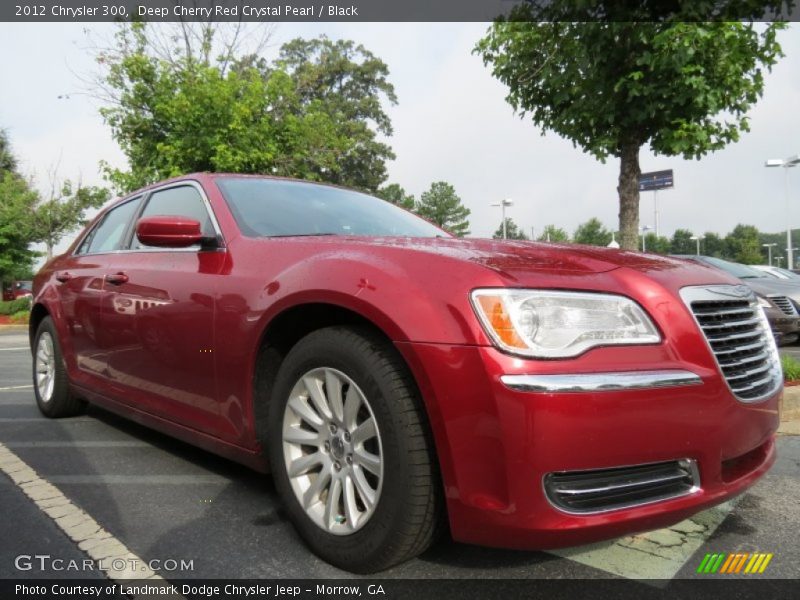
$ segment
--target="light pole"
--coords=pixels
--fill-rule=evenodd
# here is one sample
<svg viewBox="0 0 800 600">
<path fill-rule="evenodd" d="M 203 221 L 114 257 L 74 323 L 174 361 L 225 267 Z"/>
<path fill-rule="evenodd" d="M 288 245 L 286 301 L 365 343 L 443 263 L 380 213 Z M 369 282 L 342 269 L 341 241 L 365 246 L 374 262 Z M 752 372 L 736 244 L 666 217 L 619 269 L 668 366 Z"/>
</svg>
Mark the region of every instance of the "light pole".
<svg viewBox="0 0 800 600">
<path fill-rule="evenodd" d="M 502 230 L 503 240 L 507 239 L 507 232 L 505 212 L 506 207 L 513 205 L 513 200 L 509 198 L 505 198 L 501 202 L 492 204 L 491 206 L 497 206 L 501 207 L 502 215 Z"/>
<path fill-rule="evenodd" d="M 646 225 L 641 228 L 642 232 L 642 253 L 646 252 L 646 243 L 645 238 L 646 232 L 651 230 L 653 229 L 649 226 Z"/>
<path fill-rule="evenodd" d="M 768 262 L 769 266 L 772 266 L 772 248 L 778 245 L 775 243 L 771 243 L 769 244 L 762 244 L 762 247 L 766 247 L 768 250 Z"/>
<path fill-rule="evenodd" d="M 800 155 L 796 155 L 783 159 L 771 159 L 766 161 L 765 167 L 780 167 L 784 168 L 784 181 L 785 191 L 786 213 L 787 225 L 786 236 L 787 266 L 790 269 L 794 267 L 791 233 L 791 226 L 789 214 L 789 191 L 788 168 L 794 167 L 800 163 Z"/>
<path fill-rule="evenodd" d="M 703 237 L 705 236 L 700 236 L 694 235 L 696 236 L 691 236 L 690 239 L 696 241 L 696 255 L 700 256 L 700 241 L 705 238 Z"/>
</svg>

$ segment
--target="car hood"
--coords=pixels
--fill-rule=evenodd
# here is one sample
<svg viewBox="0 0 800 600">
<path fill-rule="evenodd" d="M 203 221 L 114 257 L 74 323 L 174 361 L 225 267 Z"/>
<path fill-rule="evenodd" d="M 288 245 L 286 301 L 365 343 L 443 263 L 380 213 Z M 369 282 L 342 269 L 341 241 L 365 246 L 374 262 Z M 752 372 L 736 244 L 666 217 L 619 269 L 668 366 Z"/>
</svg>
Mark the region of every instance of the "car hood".
<svg viewBox="0 0 800 600">
<path fill-rule="evenodd" d="M 624 267 L 645 271 L 669 269 L 682 266 L 682 262 L 664 257 L 612 249 L 574 244 L 560 244 L 503 240 L 451 238 L 431 238 L 331 236 L 302 238 L 324 246 L 334 246 L 340 249 L 348 245 L 352 250 L 369 247 L 369 251 L 393 251 L 402 250 L 470 262 L 501 273 L 510 274 L 535 271 L 553 271 L 578 274 L 601 273 Z"/>
<path fill-rule="evenodd" d="M 790 297 L 797 301 L 800 301 L 800 285 L 790 282 L 786 282 L 775 279 L 761 278 L 750 278 L 741 280 L 755 292 L 763 296 L 769 296 L 780 295 Z"/>
</svg>

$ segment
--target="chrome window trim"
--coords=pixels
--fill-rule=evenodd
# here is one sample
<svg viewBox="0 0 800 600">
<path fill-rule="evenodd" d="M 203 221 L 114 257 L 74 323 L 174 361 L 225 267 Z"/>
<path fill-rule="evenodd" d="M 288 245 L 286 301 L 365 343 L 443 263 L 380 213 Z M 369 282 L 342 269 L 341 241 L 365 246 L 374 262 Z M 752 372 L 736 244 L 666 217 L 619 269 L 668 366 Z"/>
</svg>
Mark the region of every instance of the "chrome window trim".
<svg viewBox="0 0 800 600">
<path fill-rule="evenodd" d="M 755 293 L 745 285 L 711 284 L 713 285 L 688 286 L 681 289 L 679 293 L 703 340 L 708 351 L 711 355 L 717 368 L 717 372 L 724 382 L 731 395 L 738 401 L 745 404 L 751 404 L 761 402 L 771 397 L 783 387 L 783 375 L 777 346 L 769 323 L 764 310 L 758 303 Z M 764 349 L 771 357 L 769 373 L 775 384 L 762 395 L 752 398 L 743 398 L 736 394 L 721 367 L 717 354 L 714 350 L 692 307 L 692 302 L 723 300 L 727 298 L 737 300 L 748 300 L 752 308 L 756 313 L 761 323 L 761 337 L 764 341 Z"/>
<path fill-rule="evenodd" d="M 88 253 L 81 253 L 80 249 L 92 232 L 102 225 L 109 213 L 131 202 L 138 200 L 142 203 L 147 196 L 146 192 L 137 192 L 123 199 L 117 203 L 107 208 L 102 211 L 102 218 L 94 222 L 91 227 L 87 228 L 75 245 L 75 249 L 70 256 L 78 257 L 111 254 L 116 253 L 118 250 Z M 123 238 L 127 244 L 128 236 L 128 229 L 130 225 L 128 224 L 123 235 Z M 139 214 L 141 206 L 134 213 Z"/>
<path fill-rule="evenodd" d="M 692 487 L 681 492 L 663 497 L 641 501 L 635 501 L 601 509 L 579 510 L 571 510 L 561 506 L 552 500 L 547 490 L 546 479 L 551 473 L 545 474 L 541 480 L 542 492 L 546 500 L 554 509 L 566 514 L 577 516 L 589 516 L 644 506 L 672 500 L 695 494 L 702 490 L 699 468 L 695 459 L 685 458 L 660 462 L 674 462 L 683 463 L 690 473 L 693 481 Z M 575 471 L 585 471 L 629 468 L 646 466 L 650 464 L 660 464 L 658 463 L 644 463 L 642 464 L 615 466 L 595 469 L 577 470 Z M 569 473 L 569 471 L 560 471 L 557 473 Z"/>
<path fill-rule="evenodd" d="M 153 194 L 173 188 L 189 186 L 195 188 L 198 192 L 208 213 L 217 238 L 220 245 L 212 250 L 204 250 L 198 245 L 182 248 L 166 248 L 160 247 L 130 248 L 135 234 L 134 228 L 129 226 L 129 230 L 125 233 L 125 243 L 128 247 L 111 251 L 79 254 L 73 252 L 73 256 L 95 256 L 113 254 L 146 253 L 159 252 L 183 252 L 196 253 L 202 251 L 226 252 L 227 246 L 214 210 L 202 186 L 197 180 L 189 179 L 169 183 L 165 185 L 134 194 L 128 199 L 108 208 L 109 211 L 137 198 L 141 198 L 141 205 L 137 211 L 133 223 L 138 222 L 140 216 Z M 83 242 L 83 238 L 77 246 L 78 249 Z M 92 229 L 98 226 L 101 220 Z"/>
<path fill-rule="evenodd" d="M 515 391 L 541 393 L 570 392 L 597 392 L 651 389 L 703 385 L 703 380 L 696 374 L 687 370 L 654 370 L 650 371 L 638 371 L 568 374 L 535 374 L 503 375 L 499 378 L 505 386 Z"/>
</svg>

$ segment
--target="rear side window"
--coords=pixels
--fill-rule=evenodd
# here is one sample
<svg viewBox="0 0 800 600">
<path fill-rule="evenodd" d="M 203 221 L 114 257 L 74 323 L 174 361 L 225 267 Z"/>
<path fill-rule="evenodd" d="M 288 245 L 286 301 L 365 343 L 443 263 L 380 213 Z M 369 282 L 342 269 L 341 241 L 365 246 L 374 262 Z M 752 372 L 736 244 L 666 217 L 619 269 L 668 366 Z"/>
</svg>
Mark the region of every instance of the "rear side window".
<svg viewBox="0 0 800 600">
<path fill-rule="evenodd" d="M 124 203 L 108 211 L 99 224 L 92 229 L 80 246 L 77 254 L 93 254 L 113 251 L 119 248 L 129 224 L 137 210 L 141 200 L 141 196 Z"/>
<path fill-rule="evenodd" d="M 197 189 L 191 186 L 179 186 L 155 192 L 150 197 L 140 217 L 157 216 L 180 216 L 194 219 L 200 222 L 203 236 L 208 237 L 215 237 L 215 232 L 210 217 L 202 198 Z M 136 249 L 144 247 L 134 235 L 132 247 Z"/>
</svg>

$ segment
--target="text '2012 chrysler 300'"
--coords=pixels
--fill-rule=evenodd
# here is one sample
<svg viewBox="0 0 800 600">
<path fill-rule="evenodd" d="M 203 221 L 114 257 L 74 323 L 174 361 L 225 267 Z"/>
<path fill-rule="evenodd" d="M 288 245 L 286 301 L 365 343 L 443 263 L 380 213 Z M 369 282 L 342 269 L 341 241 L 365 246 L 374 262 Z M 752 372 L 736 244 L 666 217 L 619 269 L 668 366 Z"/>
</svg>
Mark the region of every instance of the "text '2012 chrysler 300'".
<svg viewBox="0 0 800 600">
<path fill-rule="evenodd" d="M 264 472 L 270 471 L 294 525 L 314 552 L 335 565 L 360 573 L 380 570 L 420 553 L 431 543 L 445 518 L 456 541 L 533 550 L 579 544 L 669 525 L 742 492 L 772 465 L 782 380 L 776 347 L 763 313 L 751 291 L 723 273 L 669 258 L 592 247 L 456 238 L 412 214 L 379 199 L 336 187 L 256 176 L 196 174 L 155 185 L 126 196 L 103 211 L 64 254 L 49 261 L 36 277 L 30 327 L 36 400 L 49 417 L 74 416 L 87 401 Z"/>
</svg>

